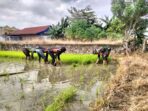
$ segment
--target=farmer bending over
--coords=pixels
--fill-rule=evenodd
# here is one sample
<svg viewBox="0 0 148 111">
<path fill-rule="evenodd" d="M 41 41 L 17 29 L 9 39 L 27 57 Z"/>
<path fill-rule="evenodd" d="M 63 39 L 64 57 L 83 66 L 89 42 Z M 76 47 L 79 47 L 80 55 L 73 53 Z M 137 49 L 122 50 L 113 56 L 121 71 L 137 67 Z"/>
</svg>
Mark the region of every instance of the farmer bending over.
<svg viewBox="0 0 148 111">
<path fill-rule="evenodd" d="M 30 60 L 31 59 L 30 52 L 29 48 L 26 47 L 22 49 L 22 50 L 26 57 L 26 61 L 27 59 Z"/>
<path fill-rule="evenodd" d="M 56 57 L 61 64 L 60 59 L 60 55 L 67 50 L 65 49 L 67 48 L 63 47 L 61 48 L 54 48 L 48 49 L 48 53 L 49 53 L 52 59 L 52 65 L 56 66 L 57 62 L 56 64 Z"/>
<path fill-rule="evenodd" d="M 103 48 L 105 47 L 101 48 L 101 49 L 97 51 L 98 50 L 93 51 L 94 55 L 96 52 L 98 54 L 98 58 L 96 62 L 97 65 L 100 61 L 102 59 L 100 58 L 102 55 L 103 63 L 109 64 L 108 63 L 108 57 L 111 51 L 111 48 Z"/>
<path fill-rule="evenodd" d="M 40 64 L 41 61 L 41 58 L 45 60 L 44 61 L 46 64 L 48 61 L 48 50 L 45 48 L 38 46 L 37 47 L 34 52 L 36 52 L 38 55 L 39 59 L 38 59 Z M 43 54 L 46 53 L 46 55 Z M 32 53 L 32 55 L 33 55 L 33 54 Z"/>
</svg>

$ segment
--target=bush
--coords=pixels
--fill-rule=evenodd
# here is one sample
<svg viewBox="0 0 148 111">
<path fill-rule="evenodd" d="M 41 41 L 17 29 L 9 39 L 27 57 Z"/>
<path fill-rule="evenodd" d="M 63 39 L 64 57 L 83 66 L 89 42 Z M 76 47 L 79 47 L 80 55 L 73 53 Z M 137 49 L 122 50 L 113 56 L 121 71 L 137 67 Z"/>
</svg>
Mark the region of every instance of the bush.
<svg viewBox="0 0 148 111">
<path fill-rule="evenodd" d="M 66 36 L 73 39 L 87 39 L 92 40 L 97 38 L 99 33 L 101 32 L 101 29 L 91 24 L 90 24 L 85 20 L 75 20 L 74 22 L 73 20 L 69 27 L 67 27 L 65 33 L 66 31 Z"/>
<path fill-rule="evenodd" d="M 98 35 L 99 40 L 100 39 L 103 38 L 107 38 L 107 33 L 105 31 L 101 31 Z"/>
</svg>

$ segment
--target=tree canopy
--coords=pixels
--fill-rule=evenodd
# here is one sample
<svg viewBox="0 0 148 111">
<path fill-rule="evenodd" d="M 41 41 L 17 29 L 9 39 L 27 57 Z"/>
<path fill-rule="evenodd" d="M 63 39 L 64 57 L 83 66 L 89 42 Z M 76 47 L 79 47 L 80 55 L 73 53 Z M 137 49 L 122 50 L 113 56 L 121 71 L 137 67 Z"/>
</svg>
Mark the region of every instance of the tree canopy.
<svg viewBox="0 0 148 111">
<path fill-rule="evenodd" d="M 143 36 L 143 32 L 145 29 L 148 22 L 147 20 L 140 19 L 142 18 L 140 17 L 148 13 L 148 5 L 145 0 L 134 0 L 133 2 L 129 3 L 125 2 L 125 0 L 112 0 L 112 6 L 111 8 L 113 15 L 114 16 L 110 18 L 110 17 L 105 16 L 105 18 L 100 18 L 101 22 L 98 22 L 98 18 L 97 18 L 95 13 L 90 6 L 88 6 L 82 9 L 78 9 L 75 7 L 71 7 L 68 11 L 70 15 L 68 17 L 64 18 L 62 18 L 60 22 L 56 25 L 52 25 L 50 31 L 49 30 L 49 35 L 53 38 L 59 38 L 64 37 L 72 39 L 86 39 L 90 40 L 104 38 L 112 37 L 116 38 L 120 38 L 124 36 L 128 38 L 129 37 L 133 34 L 134 35 L 141 39 Z"/>
<path fill-rule="evenodd" d="M 141 20 L 141 16 L 142 16 L 148 13 L 148 6 L 146 2 L 146 0 L 134 0 L 133 3 L 128 4 L 124 1 L 126 0 L 112 0 L 112 9 L 113 15 L 121 20 L 125 25 L 125 35 L 127 36 L 134 32 L 134 33 L 138 31 L 137 28 L 138 27 L 144 27 L 138 23 L 142 22 L 146 22 L 143 20 Z"/>
<path fill-rule="evenodd" d="M 85 20 L 90 23 L 93 24 L 98 21 L 97 20 L 95 13 L 90 6 L 85 7 L 87 8 L 82 9 L 78 9 L 74 7 L 72 7 L 69 9 L 68 10 L 69 14 L 70 12 L 70 17 L 69 17 L 71 21 L 76 20 L 81 20 L 79 19 Z"/>
</svg>

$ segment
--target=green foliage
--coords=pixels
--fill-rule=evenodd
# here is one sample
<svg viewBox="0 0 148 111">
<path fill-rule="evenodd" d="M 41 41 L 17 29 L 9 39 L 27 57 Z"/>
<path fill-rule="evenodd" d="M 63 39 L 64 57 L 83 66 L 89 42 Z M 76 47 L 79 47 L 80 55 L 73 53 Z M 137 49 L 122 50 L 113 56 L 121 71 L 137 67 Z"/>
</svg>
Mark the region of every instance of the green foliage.
<svg viewBox="0 0 148 111">
<path fill-rule="evenodd" d="M 66 28 L 66 37 L 70 38 L 71 39 L 91 40 L 91 41 L 95 39 L 106 38 L 107 36 L 106 30 L 107 30 L 111 23 L 112 19 L 109 19 L 109 17 L 105 17 L 105 19 L 100 19 L 106 24 L 103 28 L 102 24 L 97 22 L 96 17 L 93 10 L 88 6 L 89 7 L 87 7 L 83 9 L 77 9 L 74 7 L 73 7 L 69 10 L 68 10 L 71 15 L 71 17 L 69 17 L 71 22 L 70 23 L 69 27 Z"/>
<path fill-rule="evenodd" d="M 116 40 L 123 39 L 124 36 L 122 34 L 118 33 L 111 32 L 109 33 L 108 34 L 108 38 L 112 40 Z"/>
<path fill-rule="evenodd" d="M 54 98 L 54 102 L 48 106 L 47 107 L 45 110 L 46 111 L 57 111 L 61 110 L 68 101 L 73 98 L 73 95 L 74 97 L 77 91 L 78 90 L 74 87 L 72 86 L 70 87 L 69 87 L 65 89 L 61 92 L 60 93 L 57 97 Z"/>
<path fill-rule="evenodd" d="M 132 18 L 134 13 L 134 7 L 133 7 L 130 5 L 129 5 L 125 7 L 124 14 L 123 12 L 124 17 L 129 18 L 129 17 Z M 128 20 L 128 19 L 127 18 L 127 20 Z"/>
<path fill-rule="evenodd" d="M 80 20 L 85 20 L 89 23 L 92 24 L 96 23 L 96 18 L 95 13 L 90 6 L 85 7 L 87 8 L 82 9 L 78 9 L 74 7 L 70 7 L 72 8 L 67 11 L 70 13 L 71 17 L 69 17 L 71 21 Z"/>
<path fill-rule="evenodd" d="M 116 33 L 123 34 L 124 30 L 123 30 L 125 25 L 120 19 L 116 18 L 115 19 L 114 18 L 110 24 L 110 26 L 107 30 L 107 32 L 112 33 Z"/>
<path fill-rule="evenodd" d="M 59 23 L 56 25 L 52 25 L 50 28 L 48 33 L 51 38 L 57 38 L 55 39 L 62 38 L 64 37 L 65 29 L 69 24 L 68 21 L 68 17 L 64 18 L 62 18 L 60 23 Z"/>
<path fill-rule="evenodd" d="M 92 26 L 86 29 L 85 32 L 85 37 L 91 40 L 92 40 L 98 37 L 98 35 L 101 31 L 102 30 L 96 27 L 97 26 L 92 25 Z"/>
<path fill-rule="evenodd" d="M 99 40 L 101 38 L 107 38 L 107 32 L 105 31 L 101 31 L 98 35 Z"/>
<path fill-rule="evenodd" d="M 123 17 L 124 10 L 126 6 L 125 1 L 126 0 L 112 0 L 112 5 L 111 9 L 112 11 L 114 16 L 118 17 L 120 19 L 124 18 Z"/>
<path fill-rule="evenodd" d="M 137 37 L 136 41 L 137 40 L 143 37 L 142 33 L 146 27 L 145 20 L 142 20 L 141 17 L 142 16 L 147 14 L 148 12 L 148 7 L 146 1 L 147 0 L 134 0 L 133 3 L 129 4 L 126 4 L 124 0 L 113 0 L 112 3 L 112 11 L 114 16 L 120 19 L 123 23 L 124 25 L 125 23 L 125 36 L 127 37 L 129 37 L 134 33 Z"/>
<path fill-rule="evenodd" d="M 73 21 L 70 26 L 66 28 L 66 36 L 73 39 L 87 39 L 92 40 L 97 38 L 99 33 L 101 32 L 101 29 L 96 27 L 96 26 L 93 25 L 88 23 L 86 20 L 75 20 L 77 21 Z"/>
<path fill-rule="evenodd" d="M 85 31 L 89 26 L 89 25 L 86 20 L 75 20 L 77 21 L 73 21 L 70 25 L 70 26 L 66 28 L 65 33 L 66 31 L 66 36 L 73 39 L 78 39 L 80 37 L 84 37 Z"/>
</svg>

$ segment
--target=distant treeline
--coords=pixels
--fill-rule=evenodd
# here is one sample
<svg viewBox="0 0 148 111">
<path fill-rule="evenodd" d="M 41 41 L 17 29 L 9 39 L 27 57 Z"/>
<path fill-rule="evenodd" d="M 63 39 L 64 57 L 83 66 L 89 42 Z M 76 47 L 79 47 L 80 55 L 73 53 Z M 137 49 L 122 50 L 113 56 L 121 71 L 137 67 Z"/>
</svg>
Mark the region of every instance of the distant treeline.
<svg viewBox="0 0 148 111">
<path fill-rule="evenodd" d="M 126 3 L 125 0 L 112 0 L 112 5 L 111 9 L 114 16 L 110 17 L 98 18 L 95 13 L 90 6 L 85 7 L 87 8 L 82 9 L 78 9 L 74 7 L 70 7 L 72 8 L 67 10 L 70 14 L 71 15 L 63 18 L 62 18 L 60 22 L 56 25 L 52 25 L 48 34 L 49 34 L 51 38 L 64 38 L 82 40 L 94 40 L 103 38 L 120 39 L 127 39 L 131 36 L 135 36 L 138 43 L 142 43 L 142 38 L 144 37 L 143 33 L 146 28 L 146 26 L 148 22 L 148 21 L 140 18 L 148 13 L 148 6 L 145 0 L 136 0 L 132 3 Z"/>
</svg>

